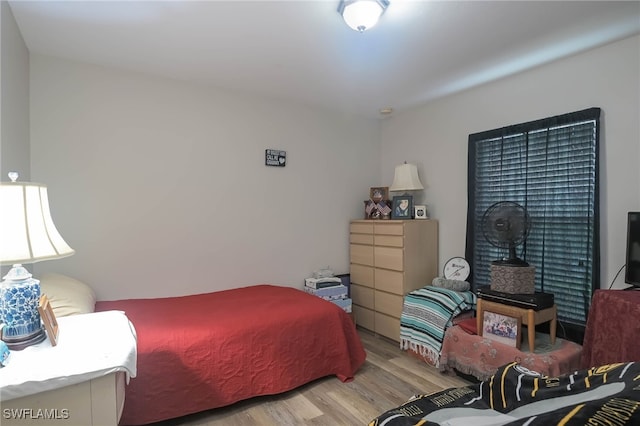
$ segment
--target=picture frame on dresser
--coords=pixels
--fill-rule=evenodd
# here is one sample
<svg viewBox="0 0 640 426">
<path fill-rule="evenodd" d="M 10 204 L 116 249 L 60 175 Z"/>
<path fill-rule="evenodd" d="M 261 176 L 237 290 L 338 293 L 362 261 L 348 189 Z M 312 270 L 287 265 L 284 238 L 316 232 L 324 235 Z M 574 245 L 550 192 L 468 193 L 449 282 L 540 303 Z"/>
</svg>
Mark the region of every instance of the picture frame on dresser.
<svg viewBox="0 0 640 426">
<path fill-rule="evenodd" d="M 369 198 L 375 202 L 376 203 L 378 203 L 383 200 L 388 200 L 389 198 L 389 188 L 387 187 L 371 187 L 370 190 Z"/>
<path fill-rule="evenodd" d="M 414 205 L 414 218 L 417 219 L 428 219 L 427 206 L 425 205 Z"/>
<path fill-rule="evenodd" d="M 58 330 L 58 323 L 49 300 L 47 296 L 43 294 L 39 300 L 38 310 L 47 335 L 51 343 L 51 346 L 57 346 Z"/>
<path fill-rule="evenodd" d="M 413 196 L 409 195 L 403 195 L 401 196 L 393 196 L 391 219 L 411 219 L 413 212 Z"/>
<path fill-rule="evenodd" d="M 513 317 L 488 311 L 484 311 L 483 314 L 482 323 L 483 331 L 482 336 L 488 339 L 493 340 L 506 345 L 520 349 L 522 337 L 521 332 L 522 326 L 520 317 Z"/>
</svg>

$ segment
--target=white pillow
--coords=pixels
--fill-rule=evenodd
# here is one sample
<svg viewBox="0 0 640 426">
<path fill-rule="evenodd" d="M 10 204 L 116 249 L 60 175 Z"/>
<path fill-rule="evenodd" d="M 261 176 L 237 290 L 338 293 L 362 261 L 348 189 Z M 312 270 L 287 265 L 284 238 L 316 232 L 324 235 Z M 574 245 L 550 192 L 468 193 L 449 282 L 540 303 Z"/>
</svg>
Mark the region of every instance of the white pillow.
<svg viewBox="0 0 640 426">
<path fill-rule="evenodd" d="M 60 317 L 78 314 L 89 313 L 94 312 L 96 299 L 95 293 L 91 287 L 75 279 L 61 274 L 53 273 L 46 273 L 39 277 L 42 294 L 46 294 L 56 317 Z"/>
</svg>

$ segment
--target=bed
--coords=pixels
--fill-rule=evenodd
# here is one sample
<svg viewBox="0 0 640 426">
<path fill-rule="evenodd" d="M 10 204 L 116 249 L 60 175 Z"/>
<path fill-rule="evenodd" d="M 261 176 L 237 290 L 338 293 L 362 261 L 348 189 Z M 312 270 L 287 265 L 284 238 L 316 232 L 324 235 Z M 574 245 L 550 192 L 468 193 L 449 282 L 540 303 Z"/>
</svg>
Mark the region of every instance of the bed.
<svg viewBox="0 0 640 426">
<path fill-rule="evenodd" d="M 640 425 L 640 391 L 638 385 L 640 374 L 640 363 L 631 362 L 606 365 L 578 371 L 571 374 L 553 378 L 532 372 L 515 363 L 504 365 L 489 380 L 470 386 L 449 389 L 428 395 L 418 395 L 403 405 L 387 411 L 371 421 L 369 426 L 446 425 L 454 426 L 481 425 L 525 425 L 529 426 L 544 425 L 582 426 L 587 425 Z"/>
<path fill-rule="evenodd" d="M 127 386 L 121 425 L 137 425 L 155 422 L 232 404 L 251 397 L 281 393 L 322 377 L 333 375 L 343 381 L 350 381 L 365 360 L 365 352 L 350 316 L 337 305 L 297 289 L 266 284 L 197 295 L 152 299 L 137 299 L 96 302 L 96 311 L 123 310 L 136 329 L 138 348 L 137 376 Z"/>
</svg>

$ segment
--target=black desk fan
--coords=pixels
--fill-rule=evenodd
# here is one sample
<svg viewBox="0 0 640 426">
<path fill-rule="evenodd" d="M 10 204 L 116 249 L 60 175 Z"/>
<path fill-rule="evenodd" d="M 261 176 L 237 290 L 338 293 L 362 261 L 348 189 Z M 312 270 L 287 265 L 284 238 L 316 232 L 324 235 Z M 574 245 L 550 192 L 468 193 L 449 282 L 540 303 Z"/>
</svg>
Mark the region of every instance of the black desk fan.
<svg viewBox="0 0 640 426">
<path fill-rule="evenodd" d="M 509 201 L 500 201 L 490 206 L 485 212 L 481 221 L 483 233 L 489 243 L 499 248 L 508 249 L 508 257 L 498 260 L 493 261 L 492 264 L 496 265 L 520 267 L 526 267 L 530 265 L 527 262 L 519 258 L 516 254 L 516 247 L 524 243 L 529 234 L 531 227 L 531 220 L 525 208 L 519 204 Z"/>
</svg>

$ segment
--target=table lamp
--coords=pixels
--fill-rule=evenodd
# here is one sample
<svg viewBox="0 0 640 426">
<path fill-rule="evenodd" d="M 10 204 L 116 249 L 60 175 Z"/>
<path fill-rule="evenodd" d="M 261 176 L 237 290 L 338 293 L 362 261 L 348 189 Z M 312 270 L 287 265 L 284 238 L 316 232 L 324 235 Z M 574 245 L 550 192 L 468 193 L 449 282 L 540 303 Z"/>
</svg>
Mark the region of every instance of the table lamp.
<svg viewBox="0 0 640 426">
<path fill-rule="evenodd" d="M 408 164 L 406 163 L 396 166 L 395 170 L 394 179 L 389 191 L 393 191 L 398 192 L 420 190 L 424 189 L 424 187 L 420 181 L 418 174 L 417 166 L 414 164 Z"/>
<path fill-rule="evenodd" d="M 396 166 L 393 182 L 388 191 L 399 192 L 403 192 L 403 196 L 393 196 L 393 208 L 397 218 L 413 219 L 416 215 L 414 209 L 413 196 L 409 194 L 409 191 L 415 191 L 425 189 L 420 181 L 416 164 L 408 164 L 405 160 L 404 164 Z M 425 219 L 427 215 L 420 217 Z M 420 207 L 427 209 L 423 206 L 418 206 Z M 407 214 L 407 209 L 409 213 Z"/>
<path fill-rule="evenodd" d="M 46 336 L 43 328 L 38 310 L 40 295 L 40 284 L 21 264 L 60 258 L 72 255 L 74 251 L 63 239 L 57 230 L 51 217 L 46 186 L 40 184 L 25 182 L 16 182 L 19 175 L 15 172 L 9 172 L 10 182 L 0 182 L 0 264 L 9 264 L 13 265 L 0 284 L 0 331 L 2 339 L 10 349 L 20 350 L 44 340 Z"/>
</svg>

